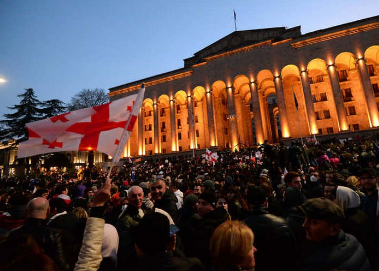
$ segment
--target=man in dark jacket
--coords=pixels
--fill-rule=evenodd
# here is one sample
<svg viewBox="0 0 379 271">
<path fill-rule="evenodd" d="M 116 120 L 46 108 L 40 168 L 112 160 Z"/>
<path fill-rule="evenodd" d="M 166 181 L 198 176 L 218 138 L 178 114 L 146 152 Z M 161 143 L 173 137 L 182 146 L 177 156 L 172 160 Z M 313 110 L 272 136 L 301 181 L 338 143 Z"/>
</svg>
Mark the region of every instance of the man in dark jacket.
<svg viewBox="0 0 379 271">
<path fill-rule="evenodd" d="M 195 258 L 188 258 L 178 254 L 174 251 L 176 239 L 176 235 L 170 226 L 168 218 L 163 214 L 155 212 L 156 213 L 146 214 L 138 225 L 135 232 L 136 248 L 140 260 L 136 269 L 133 270 L 157 270 L 188 271 L 186 270 L 195 271 L 201 271 L 205 270 L 200 261 Z"/>
<path fill-rule="evenodd" d="M 295 238 L 285 219 L 268 213 L 267 208 L 264 207 L 266 196 L 262 188 L 256 186 L 248 187 L 247 198 L 248 203 L 252 208 L 248 216 L 244 222 L 254 233 L 255 238 L 254 243 L 255 247 L 259 248 L 255 254 L 256 263 L 255 270 L 259 271 L 262 270 L 286 270 L 291 271 L 296 270 L 296 260 L 294 260 L 293 255 L 296 251 Z"/>
<path fill-rule="evenodd" d="M 344 215 L 342 209 L 337 205 L 331 201 L 325 198 L 315 198 L 308 200 L 301 205 L 300 209 L 304 212 L 305 218 L 304 222 L 302 226 L 305 230 L 307 239 L 315 245 L 310 254 L 305 260 L 303 264 L 303 270 L 330 270 L 334 269 L 341 270 L 356 270 L 367 271 L 371 270 L 369 263 L 364 250 L 362 246 L 353 235 L 344 233 L 341 229 L 341 225 L 344 219 Z"/>
<path fill-rule="evenodd" d="M 120 269 L 126 269 L 127 267 L 131 270 L 137 265 L 137 261 L 135 247 L 135 243 L 133 238 L 133 234 L 137 226 L 144 216 L 144 212 L 141 207 L 142 207 L 144 196 L 143 189 L 138 186 L 132 186 L 128 191 L 128 196 L 129 204 L 127 208 L 122 212 L 117 221 L 116 226 L 119 236 L 118 265 Z"/>
<path fill-rule="evenodd" d="M 379 179 L 376 171 L 370 168 L 366 168 L 361 171 L 361 175 L 360 177 L 362 184 L 363 189 L 362 190 L 365 195 L 361 200 L 361 210 L 367 215 L 369 226 L 367 233 L 367 235 L 370 239 L 374 241 L 373 248 L 369 253 L 369 257 L 375 268 L 379 269 L 379 224 L 378 217 L 379 213 L 378 206 L 379 199 L 378 198 L 378 181 Z"/>
<path fill-rule="evenodd" d="M 154 207 L 157 208 L 161 209 L 167 212 L 171 216 L 175 223 L 177 223 L 178 219 L 178 211 L 176 203 L 178 202 L 177 198 L 176 197 L 167 187 L 165 183 L 162 179 L 157 179 L 152 182 L 150 187 L 152 199 L 154 203 Z"/>
<path fill-rule="evenodd" d="M 299 173 L 290 171 L 285 175 L 284 180 L 285 184 L 282 189 L 281 194 L 282 192 L 283 201 L 282 201 L 285 214 L 293 207 L 295 207 L 302 204 L 306 199 L 303 193 L 302 192 L 302 181 Z"/>
<path fill-rule="evenodd" d="M 54 260 L 61 270 L 69 270 L 70 268 L 67 261 L 62 243 L 62 235 L 56 230 L 47 226 L 46 221 L 48 214 L 49 206 L 49 202 L 44 198 L 38 197 L 31 200 L 27 205 L 27 209 L 26 218 L 23 226 L 12 231 L 10 234 L 28 234 L 32 235 L 35 240 L 38 244 L 44 251 L 44 252 Z"/>
<path fill-rule="evenodd" d="M 216 197 L 214 193 L 210 192 L 204 192 L 199 197 L 198 208 L 198 213 L 193 216 L 189 222 L 189 232 L 183 232 L 181 233 L 186 255 L 192 257 L 196 257 L 200 259 L 208 271 L 211 269 L 212 263 L 209 247 L 211 237 L 215 229 L 230 217 L 227 212 L 223 207 L 216 208 Z"/>
</svg>

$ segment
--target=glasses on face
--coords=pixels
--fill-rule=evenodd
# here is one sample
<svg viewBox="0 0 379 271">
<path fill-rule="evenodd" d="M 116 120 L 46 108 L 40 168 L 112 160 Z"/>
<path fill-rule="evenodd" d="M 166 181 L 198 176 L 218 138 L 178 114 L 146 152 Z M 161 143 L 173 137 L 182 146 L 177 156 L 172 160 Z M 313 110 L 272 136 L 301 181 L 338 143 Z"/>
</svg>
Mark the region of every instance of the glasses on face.
<svg viewBox="0 0 379 271">
<path fill-rule="evenodd" d="M 155 187 L 151 187 L 151 189 L 152 191 L 159 190 L 163 188 L 162 186 L 157 186 Z"/>
</svg>

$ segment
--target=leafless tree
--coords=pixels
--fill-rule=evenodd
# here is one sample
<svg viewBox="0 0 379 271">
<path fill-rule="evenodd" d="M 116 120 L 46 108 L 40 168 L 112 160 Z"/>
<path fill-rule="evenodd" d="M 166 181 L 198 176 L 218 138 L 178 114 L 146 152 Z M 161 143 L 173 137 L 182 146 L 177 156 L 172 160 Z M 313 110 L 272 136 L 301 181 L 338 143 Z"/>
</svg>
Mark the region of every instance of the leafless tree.
<svg viewBox="0 0 379 271">
<path fill-rule="evenodd" d="M 108 96 L 103 89 L 100 89 L 96 88 L 94 89 L 84 89 L 73 97 L 72 96 L 71 101 L 68 105 L 69 112 L 70 111 L 71 111 L 89 107 L 91 107 L 103 104 L 109 102 L 109 98 Z"/>
</svg>

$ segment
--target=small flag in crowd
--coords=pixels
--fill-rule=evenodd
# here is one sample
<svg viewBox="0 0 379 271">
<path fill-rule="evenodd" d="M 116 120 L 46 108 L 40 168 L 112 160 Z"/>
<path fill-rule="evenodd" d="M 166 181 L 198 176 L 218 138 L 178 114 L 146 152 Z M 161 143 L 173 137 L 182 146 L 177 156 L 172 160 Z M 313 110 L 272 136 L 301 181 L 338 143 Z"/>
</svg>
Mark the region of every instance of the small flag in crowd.
<svg viewBox="0 0 379 271">
<path fill-rule="evenodd" d="M 131 171 L 131 178 L 133 181 L 134 183 L 136 179 L 135 176 L 135 175 L 133 171 Z"/>
<path fill-rule="evenodd" d="M 208 149 L 206 149 L 205 159 L 210 162 L 215 162 L 213 163 L 217 162 L 218 157 L 217 152 L 212 153 L 214 152 L 212 152 Z"/>
<path fill-rule="evenodd" d="M 143 99 L 145 89 L 143 86 L 138 94 L 132 95 L 98 106 L 77 110 L 42 120 L 26 124 L 29 134 L 29 140 L 19 144 L 18 154 L 18 158 L 47 153 L 66 151 L 99 151 L 114 157 L 118 155 L 117 151 L 121 153 L 128 139 L 124 137 L 126 132 L 130 135 L 137 118 Z"/>
</svg>

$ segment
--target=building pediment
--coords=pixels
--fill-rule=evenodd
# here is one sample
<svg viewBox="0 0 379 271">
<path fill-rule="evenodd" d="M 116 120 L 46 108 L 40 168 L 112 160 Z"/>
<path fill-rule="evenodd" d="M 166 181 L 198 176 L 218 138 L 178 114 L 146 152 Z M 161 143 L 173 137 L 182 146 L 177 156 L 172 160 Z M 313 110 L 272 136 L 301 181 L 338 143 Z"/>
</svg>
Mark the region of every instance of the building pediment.
<svg viewBox="0 0 379 271">
<path fill-rule="evenodd" d="M 256 44 L 269 40 L 278 41 L 299 36 L 301 35 L 300 26 L 288 29 L 284 27 L 280 27 L 272 28 L 251 30 L 239 31 L 235 31 L 201 50 L 195 53 L 193 57 L 184 60 L 184 66 L 187 67 L 203 62 L 206 58 L 210 57 L 230 51 Z"/>
</svg>

